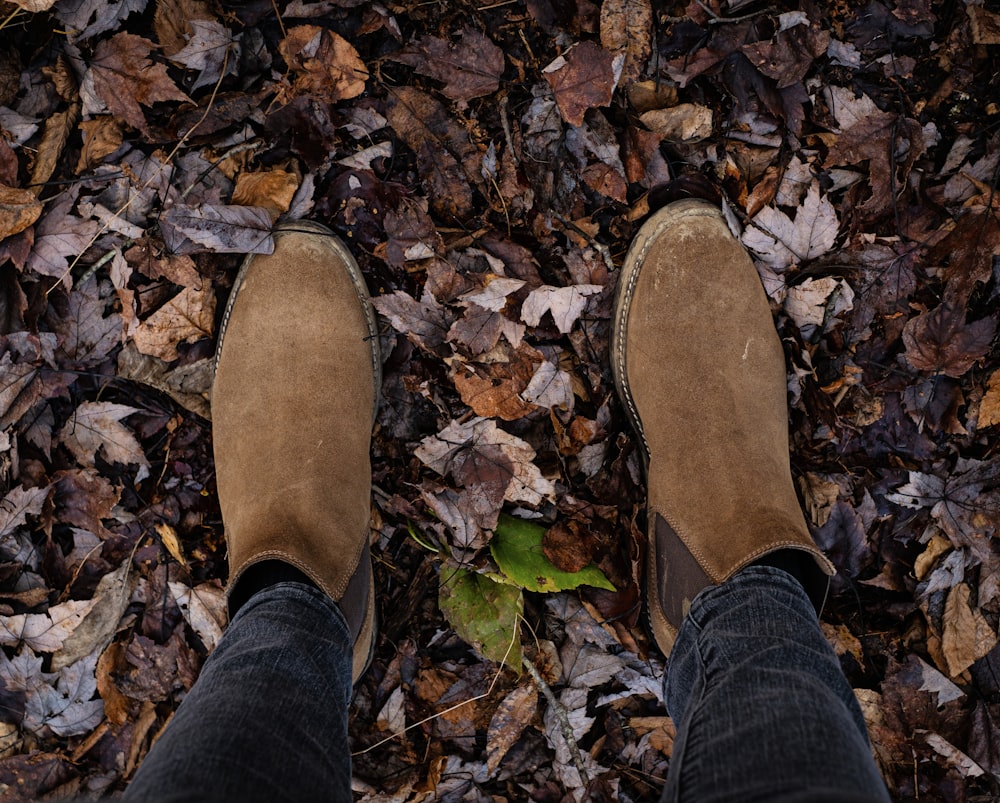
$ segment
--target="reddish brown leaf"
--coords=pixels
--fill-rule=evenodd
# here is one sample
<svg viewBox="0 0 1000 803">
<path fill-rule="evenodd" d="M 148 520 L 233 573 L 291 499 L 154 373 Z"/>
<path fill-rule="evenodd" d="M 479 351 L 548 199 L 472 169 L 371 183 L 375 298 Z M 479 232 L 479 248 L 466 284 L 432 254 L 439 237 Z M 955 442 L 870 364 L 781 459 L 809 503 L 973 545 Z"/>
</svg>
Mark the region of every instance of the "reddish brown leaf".
<svg viewBox="0 0 1000 803">
<path fill-rule="evenodd" d="M 959 309 L 946 302 L 931 310 L 923 313 L 907 322 L 903 332 L 903 339 L 906 346 L 906 359 L 915 369 L 942 373 L 957 378 L 962 376 L 988 351 L 998 324 L 994 318 L 985 318 L 966 325 L 964 309 Z"/>
<path fill-rule="evenodd" d="M 591 108 L 609 105 L 616 84 L 615 65 L 615 56 L 592 41 L 587 40 L 577 45 L 547 66 L 543 72 L 554 93 L 562 117 L 572 125 L 581 125 L 586 111 Z"/>
<path fill-rule="evenodd" d="M 625 59 L 619 83 L 623 87 L 639 79 L 643 74 L 652 51 L 653 14 L 650 0 L 606 0 L 601 4 L 600 23 L 601 45 L 613 54 L 625 53 Z"/>
<path fill-rule="evenodd" d="M 153 62 L 148 56 L 155 45 L 152 41 L 136 35 L 123 32 L 99 43 L 95 50 L 95 57 L 90 64 L 95 91 L 111 112 L 149 137 L 149 126 L 140 105 L 151 107 L 156 101 L 188 101 L 187 96 L 179 90 L 167 73 L 165 64 Z"/>
<path fill-rule="evenodd" d="M 443 82 L 442 93 L 453 100 L 466 101 L 495 92 L 499 86 L 499 79 L 504 69 L 504 54 L 491 40 L 475 29 L 465 28 L 460 32 L 458 41 L 453 44 L 433 36 L 425 35 L 394 55 L 392 59 L 410 65 L 417 72 Z"/>
</svg>

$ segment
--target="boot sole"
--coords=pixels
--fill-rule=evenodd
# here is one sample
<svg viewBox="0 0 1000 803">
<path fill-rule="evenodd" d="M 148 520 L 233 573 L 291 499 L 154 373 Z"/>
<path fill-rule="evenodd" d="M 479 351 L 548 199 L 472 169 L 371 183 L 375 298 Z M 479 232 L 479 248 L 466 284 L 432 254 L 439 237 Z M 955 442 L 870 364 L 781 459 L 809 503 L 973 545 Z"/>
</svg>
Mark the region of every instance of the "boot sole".
<svg viewBox="0 0 1000 803">
<path fill-rule="evenodd" d="M 672 203 L 652 215 L 642 226 L 632 242 L 622 267 L 615 298 L 611 344 L 611 367 L 617 394 L 632 428 L 638 436 L 641 448 L 643 475 L 648 476 L 650 454 L 642 423 L 629 387 L 626 368 L 627 362 L 627 322 L 642 265 L 650 248 L 661 234 L 682 219 L 690 217 L 721 218 L 721 212 L 713 205 L 701 200 L 687 199 Z M 647 620 L 654 637 L 664 654 L 668 656 L 677 635 L 677 628 L 667 620 L 656 595 L 650 591 L 657 587 L 654 521 L 647 520 L 646 590 L 644 595 L 647 603 Z"/>
<path fill-rule="evenodd" d="M 377 319 L 363 274 L 355 259 L 341 239 L 328 227 L 310 220 L 298 220 L 276 226 L 272 232 L 276 237 L 288 233 L 316 234 L 328 238 L 330 244 L 346 268 L 362 308 L 369 333 L 368 341 L 371 348 L 372 366 L 374 377 L 374 401 L 371 418 L 373 427 L 381 400 L 382 370 Z M 372 662 L 378 631 L 374 600 L 374 576 L 371 572 L 366 616 L 355 645 L 366 656 L 363 665 L 354 667 L 352 671 L 352 682 L 356 683 L 367 670 Z M 213 361 L 213 381 L 218 364 L 227 327 L 236 298 L 255 255 L 250 253 L 244 260 L 236 277 L 224 311 Z"/>
</svg>

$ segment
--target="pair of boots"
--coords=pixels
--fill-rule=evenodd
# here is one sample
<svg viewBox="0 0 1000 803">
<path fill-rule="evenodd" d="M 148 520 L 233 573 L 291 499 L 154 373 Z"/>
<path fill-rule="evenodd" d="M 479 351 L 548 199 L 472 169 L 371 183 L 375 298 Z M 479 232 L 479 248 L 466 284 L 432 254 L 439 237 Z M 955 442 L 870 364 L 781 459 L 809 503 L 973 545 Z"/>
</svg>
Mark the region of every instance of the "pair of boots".
<svg viewBox="0 0 1000 803">
<path fill-rule="evenodd" d="M 812 542 L 799 507 L 789 470 L 785 371 L 782 350 L 756 270 L 717 210 L 701 201 L 681 201 L 659 211 L 639 230 L 622 268 L 616 300 L 611 362 L 619 397 L 641 441 L 647 463 L 649 552 L 647 557 L 649 618 L 657 644 L 668 655 L 687 609 L 698 592 L 756 561 L 778 565 L 798 575 L 818 606 L 833 568 Z M 229 551 L 231 602 L 237 602 L 264 579 L 301 573 L 339 604 L 355 638 L 354 680 L 367 668 L 374 640 L 374 593 L 368 548 L 370 504 L 370 432 L 379 397 L 380 369 L 376 321 L 359 267 L 341 242 L 324 227 L 302 222 L 276 233 L 274 254 L 248 257 L 240 272 L 222 321 L 212 402 L 217 480 Z"/>
</svg>

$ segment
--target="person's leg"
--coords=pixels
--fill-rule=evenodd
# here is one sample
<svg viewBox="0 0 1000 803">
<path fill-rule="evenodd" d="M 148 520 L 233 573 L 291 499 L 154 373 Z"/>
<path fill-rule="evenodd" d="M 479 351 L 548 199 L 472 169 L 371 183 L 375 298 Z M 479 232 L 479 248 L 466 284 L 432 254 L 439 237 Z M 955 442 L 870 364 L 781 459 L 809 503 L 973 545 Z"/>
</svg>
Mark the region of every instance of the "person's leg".
<svg viewBox="0 0 1000 803">
<path fill-rule="evenodd" d="M 351 696 L 352 640 L 343 616 L 335 604 L 314 586 L 285 581 L 256 593 L 242 606 L 192 689 L 140 767 L 123 800 L 162 803 L 186 801 L 351 801 L 351 765 L 346 716 Z"/>
<path fill-rule="evenodd" d="M 341 241 L 322 225 L 300 222 L 274 232 L 274 254 L 249 256 L 239 273 L 222 319 L 212 396 L 215 468 L 230 569 L 229 603 L 233 622 L 188 695 L 139 770 L 127 798 L 149 800 L 350 800 L 350 772 L 346 715 L 352 686 L 367 666 L 376 634 L 369 546 L 371 476 L 369 450 L 380 385 L 378 330 L 361 271 Z"/>
<path fill-rule="evenodd" d="M 850 689 L 820 631 L 816 615 L 834 568 L 812 541 L 790 474 L 785 360 L 768 303 L 755 268 L 718 209 L 690 199 L 662 208 L 647 221 L 634 239 L 619 277 L 612 340 L 612 366 L 618 393 L 646 458 L 648 493 L 647 602 L 654 638 L 668 659 L 668 707 L 679 728 L 666 800 L 885 800 L 867 745 L 864 724 Z"/>
<path fill-rule="evenodd" d="M 671 653 L 665 687 L 668 711 L 679 727 L 663 801 L 727 801 L 781 803 L 841 803 L 886 801 L 890 800 L 872 756 L 860 708 L 834 654 L 820 631 L 815 611 L 799 582 L 781 569 L 752 565 L 722 584 L 705 590 L 696 598 Z"/>
</svg>

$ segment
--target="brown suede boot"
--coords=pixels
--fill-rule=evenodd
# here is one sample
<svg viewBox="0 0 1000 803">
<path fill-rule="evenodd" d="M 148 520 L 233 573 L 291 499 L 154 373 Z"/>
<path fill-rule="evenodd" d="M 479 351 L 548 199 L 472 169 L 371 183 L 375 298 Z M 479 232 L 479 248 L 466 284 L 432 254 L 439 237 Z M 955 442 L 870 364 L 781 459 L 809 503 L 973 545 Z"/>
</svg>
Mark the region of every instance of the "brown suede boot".
<svg viewBox="0 0 1000 803">
<path fill-rule="evenodd" d="M 217 481 L 229 553 L 231 595 L 248 568 L 266 561 L 280 561 L 296 567 L 339 605 L 355 638 L 353 673 L 355 682 L 367 666 L 374 641 L 374 599 L 369 551 L 371 473 L 369 448 L 381 380 L 376 321 L 361 271 L 343 243 L 322 225 L 301 221 L 275 231 L 275 253 L 248 256 L 238 275 L 220 329 L 212 403 Z"/>
<path fill-rule="evenodd" d="M 684 200 L 660 210 L 645 223 L 631 245 L 619 280 L 612 341 L 612 367 L 619 396 L 641 441 L 647 459 L 649 551 L 647 558 L 648 605 L 654 637 L 667 655 L 692 600 L 704 587 L 723 582 L 744 566 L 788 547 L 812 558 L 801 562 L 807 591 L 819 609 L 834 569 L 811 540 L 794 488 L 789 467 L 785 363 L 763 288 L 750 258 L 730 232 L 719 210 L 701 201 Z"/>
</svg>

